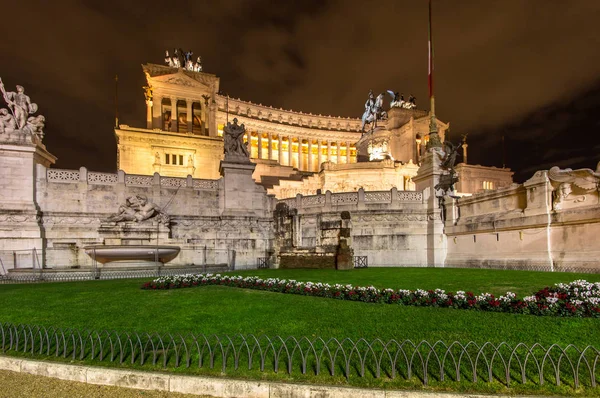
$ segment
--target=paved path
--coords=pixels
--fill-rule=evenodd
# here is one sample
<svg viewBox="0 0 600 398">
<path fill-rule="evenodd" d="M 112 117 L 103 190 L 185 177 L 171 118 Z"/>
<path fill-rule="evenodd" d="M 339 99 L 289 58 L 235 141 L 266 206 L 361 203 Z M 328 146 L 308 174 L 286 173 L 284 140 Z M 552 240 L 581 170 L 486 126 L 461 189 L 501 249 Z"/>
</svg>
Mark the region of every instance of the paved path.
<svg viewBox="0 0 600 398">
<path fill-rule="evenodd" d="M 81 397 L 90 398 L 180 398 L 198 398 L 201 396 L 195 395 L 173 393 L 158 391 L 150 391 L 108 386 L 96 385 L 62 380 L 46 377 L 8 371 L 0 370 L 0 398 L 77 398 Z"/>
</svg>

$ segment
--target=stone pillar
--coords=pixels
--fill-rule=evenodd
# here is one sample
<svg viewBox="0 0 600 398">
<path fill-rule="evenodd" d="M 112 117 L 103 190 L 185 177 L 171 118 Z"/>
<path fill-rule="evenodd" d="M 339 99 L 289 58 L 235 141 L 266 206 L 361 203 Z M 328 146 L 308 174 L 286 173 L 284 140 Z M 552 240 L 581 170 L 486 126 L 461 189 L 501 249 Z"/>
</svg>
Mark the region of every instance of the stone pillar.
<svg viewBox="0 0 600 398">
<path fill-rule="evenodd" d="M 192 114 L 193 108 L 193 100 L 191 99 L 186 99 L 186 104 L 187 108 L 186 111 L 187 131 L 188 133 L 192 133 L 193 129 L 193 112 Z"/>
<path fill-rule="evenodd" d="M 322 143 L 320 139 L 318 141 L 318 154 L 317 159 L 318 163 L 317 167 L 317 171 L 320 171 L 321 166 L 322 162 Z"/>
<path fill-rule="evenodd" d="M 170 131 L 175 132 L 179 131 L 178 130 L 178 125 L 177 104 L 177 99 L 176 97 L 172 97 L 170 98 L 171 102 L 171 122 Z"/>
<path fill-rule="evenodd" d="M 153 104 L 152 109 L 152 124 L 151 128 L 158 128 L 162 129 L 163 127 L 162 102 L 163 98 L 158 96 L 154 96 Z"/>
<path fill-rule="evenodd" d="M 293 166 L 292 157 L 293 152 L 292 149 L 292 137 L 290 136 L 288 136 L 288 166 Z"/>
<path fill-rule="evenodd" d="M 257 139 L 258 137 L 257 144 L 257 157 L 258 159 L 262 159 L 263 157 L 262 138 L 262 134 L 261 132 L 257 132 Z"/>
<path fill-rule="evenodd" d="M 246 132 L 247 138 L 247 149 L 250 156 L 251 158 L 252 148 L 252 137 L 251 132 L 247 130 Z"/>
<path fill-rule="evenodd" d="M 349 164 L 351 163 L 351 157 L 350 142 L 346 142 L 346 163 Z"/>
<path fill-rule="evenodd" d="M 272 146 L 273 144 L 272 138 L 272 134 L 270 133 L 268 133 L 268 160 L 272 160 L 273 156 Z"/>
<path fill-rule="evenodd" d="M 467 151 L 468 145 L 464 140 L 462 145 L 463 153 L 463 162 L 461 163 L 467 164 Z"/>
<path fill-rule="evenodd" d="M 314 171 L 313 169 L 312 150 L 312 139 L 309 138 L 308 141 L 308 148 L 307 146 L 308 152 L 307 165 L 308 171 L 312 172 Z"/>
<path fill-rule="evenodd" d="M 341 163 L 341 158 L 340 143 L 338 140 L 336 144 L 337 148 L 337 159 L 336 163 L 339 164 Z"/>
<path fill-rule="evenodd" d="M 153 123 L 153 101 L 151 100 L 146 100 L 147 110 L 147 115 L 146 128 L 148 129 L 152 129 Z"/>
<path fill-rule="evenodd" d="M 283 165 L 282 156 L 283 152 L 282 147 L 282 137 L 280 133 L 278 133 L 278 163 L 281 165 Z"/>
<path fill-rule="evenodd" d="M 209 136 L 213 137 L 217 137 L 218 135 L 218 131 L 217 120 L 216 116 L 217 110 L 218 107 L 216 102 L 213 100 L 209 107 L 209 114 L 207 120 L 207 124 L 209 132 Z"/>
<path fill-rule="evenodd" d="M 201 106 L 201 133 L 202 137 L 207 135 L 206 129 L 207 131 L 207 120 L 208 114 L 207 109 L 209 105 L 209 99 L 208 97 L 204 97 L 204 102 Z"/>
<path fill-rule="evenodd" d="M 327 160 L 328 162 L 331 161 L 331 141 L 327 141 Z"/>
<path fill-rule="evenodd" d="M 35 249 L 39 256 L 39 265 L 44 267 L 46 254 L 44 250 L 46 237 L 42 224 L 38 201 L 43 197 L 42 192 L 38 191 L 38 182 L 43 181 L 46 187 L 47 169 L 56 162 L 56 157 L 49 153 L 38 138 L 22 130 L 17 130 L 10 133 L 0 134 L 0 170 L 2 170 L 0 185 L 2 192 L 0 196 L 0 208 L 4 216 L 0 221 L 0 250 L 28 250 L 32 255 L 26 261 L 18 262 L 15 267 L 31 266 L 34 256 L 31 251 Z M 80 168 L 80 190 L 87 191 L 87 184 L 86 169 Z M 10 268 L 10 264 L 4 263 Z"/>
<path fill-rule="evenodd" d="M 430 267 L 444 267 L 447 250 L 447 240 L 444 231 L 444 224 L 441 218 L 440 200 L 436 195 L 436 191 L 435 187 L 439 182 L 442 170 L 440 165 L 443 153 L 440 147 L 430 147 L 422 158 L 422 164 L 413 180 L 416 186 L 416 191 L 423 191 L 423 197 L 427 207 L 427 265 Z"/>
<path fill-rule="evenodd" d="M 298 137 L 298 146 L 297 150 L 298 156 L 298 170 L 302 170 L 303 168 L 303 154 L 302 143 L 303 139 L 300 137 Z"/>
</svg>

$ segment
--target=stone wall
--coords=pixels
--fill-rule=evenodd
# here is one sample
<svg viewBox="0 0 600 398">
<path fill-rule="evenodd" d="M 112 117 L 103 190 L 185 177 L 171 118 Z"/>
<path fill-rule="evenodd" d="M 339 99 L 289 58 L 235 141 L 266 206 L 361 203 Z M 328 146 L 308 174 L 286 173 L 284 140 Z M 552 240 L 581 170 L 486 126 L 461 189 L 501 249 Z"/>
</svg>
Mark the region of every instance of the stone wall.
<svg viewBox="0 0 600 398">
<path fill-rule="evenodd" d="M 37 221 L 43 237 L 43 247 L 37 247 L 40 265 L 49 268 L 74 267 L 90 265 L 90 260 L 82 249 L 86 245 L 111 243 L 99 232 L 102 220 L 117 212 L 120 205 L 125 203 L 126 198 L 137 194 L 146 196 L 148 200 L 160 206 L 172 219 L 165 236 L 157 221 L 148 220 L 143 222 L 144 228 L 136 225 L 128 226 L 134 233 L 125 234 L 132 244 L 156 244 L 158 235 L 160 244 L 174 244 L 182 247 L 182 253 L 169 264 L 175 265 L 202 264 L 212 261 L 232 263 L 234 255 L 236 268 L 251 268 L 256 266 L 258 257 L 265 257 L 272 250 L 271 233 L 271 200 L 264 192 L 258 192 L 258 198 L 250 198 L 245 205 L 248 211 L 243 214 L 225 214 L 225 194 L 224 179 L 210 180 L 168 177 L 126 174 L 122 171 L 115 174 L 91 172 L 84 168 L 77 170 L 51 169 L 37 164 L 37 179 L 35 183 L 35 203 L 41 211 Z M 19 244 L 19 239 L 0 239 L 0 253 L 23 250 L 30 258 L 32 246 L 25 247 Z M 9 217 L 7 211 L 0 209 L 0 222 L 13 224 L 13 236 L 18 237 L 18 223 L 24 221 L 17 217 Z M 261 189 L 247 176 L 252 188 Z M 5 268 L 11 268 L 11 261 L 5 261 Z M 29 265 L 30 260 L 24 259 L 19 263 Z"/>
<path fill-rule="evenodd" d="M 295 198 L 278 201 L 275 226 L 276 248 L 283 257 L 294 251 L 298 256 L 332 255 L 338 251 L 341 231 L 345 228 L 349 229 L 348 243 L 355 256 L 368 258 L 368 265 L 373 267 L 386 266 L 427 266 L 427 238 L 429 219 L 427 209 L 427 193 L 399 191 L 395 188 L 389 191 L 363 191 L 334 194 L 328 191 L 321 195 L 304 196 L 299 195 Z M 349 220 L 344 221 L 342 215 L 346 211 L 349 215 Z"/>
<path fill-rule="evenodd" d="M 564 200 L 562 208 L 553 210 L 553 200 L 556 196 L 556 189 L 546 171 L 540 171 L 523 184 L 453 200 L 447 199 L 445 231 L 448 238 L 448 249 L 446 265 L 458 267 L 472 267 L 561 271 L 600 272 L 600 250 L 595 242 L 600 233 L 600 204 L 597 190 L 586 193 L 572 193 Z"/>
</svg>

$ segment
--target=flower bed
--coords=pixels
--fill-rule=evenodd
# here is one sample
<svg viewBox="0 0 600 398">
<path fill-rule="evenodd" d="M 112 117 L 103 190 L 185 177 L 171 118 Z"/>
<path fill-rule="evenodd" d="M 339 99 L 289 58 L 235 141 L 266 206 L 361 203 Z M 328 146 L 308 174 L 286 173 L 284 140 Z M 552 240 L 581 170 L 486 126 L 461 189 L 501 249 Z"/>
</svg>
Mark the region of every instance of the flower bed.
<svg viewBox="0 0 600 398">
<path fill-rule="evenodd" d="M 511 291 L 500 297 L 487 293 L 476 295 L 470 292 L 458 291 L 454 293 L 439 289 L 431 290 L 409 290 L 379 289 L 372 286 L 364 287 L 359 286 L 295 281 L 275 278 L 263 279 L 256 277 L 227 276 L 209 274 L 185 275 L 161 277 L 146 283 L 141 287 L 148 290 L 181 288 L 210 285 L 218 285 L 267 291 L 373 303 L 377 303 L 467 309 L 525 314 L 585 317 L 600 317 L 600 282 L 590 283 L 584 280 L 579 280 L 566 284 L 559 283 L 552 287 L 547 287 L 530 296 L 519 299 Z"/>
</svg>

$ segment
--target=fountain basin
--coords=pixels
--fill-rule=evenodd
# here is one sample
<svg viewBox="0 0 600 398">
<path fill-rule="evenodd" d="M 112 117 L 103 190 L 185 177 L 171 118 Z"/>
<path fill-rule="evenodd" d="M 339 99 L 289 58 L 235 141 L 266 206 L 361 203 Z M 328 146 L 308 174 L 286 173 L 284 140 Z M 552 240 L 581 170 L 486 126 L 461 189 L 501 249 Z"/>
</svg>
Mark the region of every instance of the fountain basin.
<svg viewBox="0 0 600 398">
<path fill-rule="evenodd" d="M 101 264 L 116 263 L 113 265 L 121 265 L 125 266 L 132 265 L 151 265 L 157 262 L 164 264 L 176 258 L 180 251 L 180 247 L 176 246 L 158 245 L 159 246 L 147 245 L 94 245 L 84 247 L 85 253 Z"/>
</svg>

